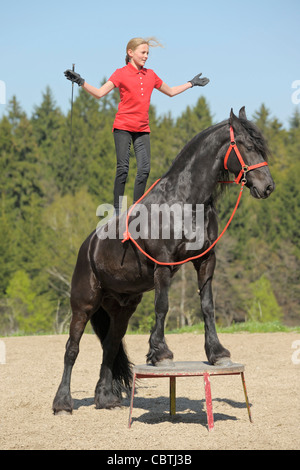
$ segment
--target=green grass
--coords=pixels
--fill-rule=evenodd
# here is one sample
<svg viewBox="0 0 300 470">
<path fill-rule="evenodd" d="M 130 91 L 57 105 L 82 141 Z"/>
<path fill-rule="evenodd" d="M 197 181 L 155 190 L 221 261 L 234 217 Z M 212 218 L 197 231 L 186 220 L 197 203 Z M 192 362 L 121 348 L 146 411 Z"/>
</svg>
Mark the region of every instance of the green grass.
<svg viewBox="0 0 300 470">
<path fill-rule="evenodd" d="M 292 327 L 286 326 L 279 322 L 266 322 L 264 323 L 252 321 L 240 323 L 234 323 L 227 327 L 221 327 L 217 326 L 217 333 L 237 333 L 241 332 L 256 333 L 285 332 L 300 332 L 300 326 Z M 200 333 L 204 333 L 204 322 L 191 326 L 187 326 L 182 328 L 166 331 L 166 334 L 195 333 L 194 334 Z"/>
<path fill-rule="evenodd" d="M 240 323 L 234 323 L 227 327 L 222 327 L 217 325 L 217 333 L 240 333 L 242 332 L 255 333 L 290 332 L 300 333 L 300 326 L 289 327 L 277 321 L 271 322 L 264 322 L 266 323 L 251 321 Z M 181 334 L 183 333 L 204 334 L 204 321 L 195 325 L 169 330 L 166 329 L 165 334 Z M 33 336 L 54 335 L 58 334 L 52 331 L 28 334 L 20 331 L 6 336 Z M 151 331 L 129 330 L 126 333 L 131 335 L 138 334 L 149 334 Z M 94 334 L 92 328 L 87 328 L 84 333 L 90 334 Z M 68 330 L 62 333 L 64 334 L 68 334 Z M 0 337 L 4 337 L 1 334 Z"/>
</svg>

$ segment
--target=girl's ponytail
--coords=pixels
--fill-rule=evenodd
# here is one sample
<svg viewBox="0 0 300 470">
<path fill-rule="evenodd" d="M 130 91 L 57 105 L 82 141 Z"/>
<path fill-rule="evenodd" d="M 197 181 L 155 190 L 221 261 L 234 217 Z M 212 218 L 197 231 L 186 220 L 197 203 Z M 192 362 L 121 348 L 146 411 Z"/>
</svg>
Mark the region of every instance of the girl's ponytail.
<svg viewBox="0 0 300 470">
<path fill-rule="evenodd" d="M 163 47 L 163 45 L 154 37 L 150 37 L 145 39 L 143 38 L 134 38 L 129 41 L 126 48 L 126 53 L 125 62 L 127 66 L 128 62 L 129 64 L 130 58 L 128 54 L 128 50 L 131 49 L 133 52 L 139 45 L 146 44 L 150 47 Z"/>
</svg>

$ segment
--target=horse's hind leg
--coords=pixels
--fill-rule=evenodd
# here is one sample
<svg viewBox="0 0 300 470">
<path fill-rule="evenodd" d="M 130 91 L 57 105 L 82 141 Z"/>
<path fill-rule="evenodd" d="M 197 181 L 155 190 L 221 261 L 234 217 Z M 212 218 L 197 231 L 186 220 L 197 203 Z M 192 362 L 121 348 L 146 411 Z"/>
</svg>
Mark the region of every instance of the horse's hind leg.
<svg viewBox="0 0 300 470">
<path fill-rule="evenodd" d="M 199 293 L 201 300 L 201 305 L 205 326 L 205 349 L 207 357 L 210 363 L 213 364 L 221 363 L 227 361 L 230 357 L 230 352 L 222 346 L 217 335 L 215 324 L 214 309 L 212 290 L 212 280 L 215 267 L 215 255 L 212 251 L 206 259 L 194 262 L 194 266 L 197 272 L 198 278 Z"/>
<path fill-rule="evenodd" d="M 79 343 L 87 323 L 93 313 L 99 306 L 101 294 L 99 283 L 93 274 L 86 255 L 85 244 L 83 244 L 80 250 L 72 281 L 71 298 L 72 318 L 70 326 L 70 331 L 69 338 L 66 345 L 66 349 L 64 357 L 64 369 L 62 379 L 53 402 L 53 408 L 54 414 L 65 411 L 71 414 L 73 407 L 70 389 L 71 373 L 79 351 Z"/>
<path fill-rule="evenodd" d="M 126 332 L 129 320 L 142 296 L 138 296 L 132 304 L 127 306 L 120 306 L 117 301 L 111 301 L 108 310 L 109 314 L 101 307 L 99 311 L 95 313 L 91 320 L 95 331 L 101 340 L 103 351 L 103 358 L 100 373 L 100 377 L 95 390 L 95 402 L 96 408 L 113 408 L 120 405 L 122 398 L 122 392 L 129 394 L 132 381 L 132 377 L 131 364 L 128 359 L 122 340 Z"/>
<path fill-rule="evenodd" d="M 70 389 L 71 373 L 79 351 L 79 343 L 89 317 L 89 315 L 85 313 L 73 312 L 73 314 L 70 326 L 70 334 L 66 345 L 66 349 L 64 357 L 64 369 L 62 379 L 53 402 L 53 406 L 52 406 L 54 414 L 58 414 L 61 412 L 72 413 L 73 406 Z"/>
<path fill-rule="evenodd" d="M 173 360 L 173 354 L 169 349 L 165 340 L 164 331 L 164 326 L 165 320 L 168 310 L 168 294 L 171 277 L 171 273 L 169 267 L 158 266 L 155 271 L 154 275 L 155 295 L 155 305 L 156 323 L 149 340 L 149 351 L 147 355 L 147 362 L 151 362 L 153 365 L 157 365 L 162 362 L 166 363 Z"/>
</svg>

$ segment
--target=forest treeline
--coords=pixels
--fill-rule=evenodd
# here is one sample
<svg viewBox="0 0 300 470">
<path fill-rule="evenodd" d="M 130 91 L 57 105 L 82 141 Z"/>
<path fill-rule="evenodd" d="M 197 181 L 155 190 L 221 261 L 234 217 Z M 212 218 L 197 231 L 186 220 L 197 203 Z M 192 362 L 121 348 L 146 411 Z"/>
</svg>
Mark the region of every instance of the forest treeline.
<svg viewBox="0 0 300 470">
<path fill-rule="evenodd" d="M 98 101 L 80 89 L 74 103 L 72 122 L 72 140 L 70 130 L 70 113 L 64 115 L 56 103 L 50 88 L 46 88 L 40 104 L 34 108 L 32 116 L 28 117 L 14 96 L 9 103 L 6 114 L 0 121 L 0 176 L 1 180 L 0 245 L 0 334 L 53 332 L 58 333 L 66 331 L 70 318 L 69 294 L 71 278 L 80 244 L 100 221 L 95 212 L 100 204 L 113 202 L 113 187 L 115 172 L 115 152 L 112 131 L 112 125 L 118 102 L 117 90 Z M 217 246 L 217 265 L 214 278 L 215 315 L 218 323 L 224 325 L 247 320 L 268 321 L 279 320 L 288 325 L 299 324 L 300 284 L 300 198 L 298 177 L 300 173 L 300 112 L 296 110 L 286 130 L 263 104 L 251 118 L 259 127 L 268 141 L 271 153 L 269 166 L 277 188 L 268 200 L 256 200 L 245 190 L 237 213 L 229 229 Z M 150 107 L 151 143 L 151 170 L 148 187 L 165 172 L 185 143 L 202 130 L 215 123 L 205 97 L 200 97 L 193 107 L 187 107 L 176 120 L 170 114 L 158 116 L 154 107 Z M 170 292 L 170 307 L 167 319 L 167 328 L 194 324 L 202 320 L 195 272 L 190 262 L 181 268 L 173 280 Z M 131 330 L 149 331 L 154 321 L 153 291 L 145 295 L 130 323 Z M 218 201 L 220 230 L 226 224 L 237 198 L 238 185 L 229 187 Z M 133 152 L 130 161 L 130 173 L 126 188 L 129 205 L 132 201 L 136 164 Z"/>
</svg>

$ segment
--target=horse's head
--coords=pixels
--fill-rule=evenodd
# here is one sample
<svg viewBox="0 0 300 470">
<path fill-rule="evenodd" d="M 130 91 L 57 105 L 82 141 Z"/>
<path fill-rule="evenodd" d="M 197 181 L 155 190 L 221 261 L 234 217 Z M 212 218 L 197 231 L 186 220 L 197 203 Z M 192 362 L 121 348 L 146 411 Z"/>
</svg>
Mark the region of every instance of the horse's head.
<svg viewBox="0 0 300 470">
<path fill-rule="evenodd" d="M 223 165 L 231 172 L 235 174 L 237 180 L 246 180 L 246 185 L 250 190 L 253 197 L 258 198 L 267 198 L 273 192 L 275 185 L 266 162 L 268 154 L 268 149 L 267 144 L 262 134 L 256 126 L 246 118 L 245 107 L 240 108 L 239 117 L 235 116 L 232 110 L 231 111 L 229 122 L 231 127 L 231 139 L 235 140 L 231 144 L 231 151 L 229 150 Z"/>
</svg>

